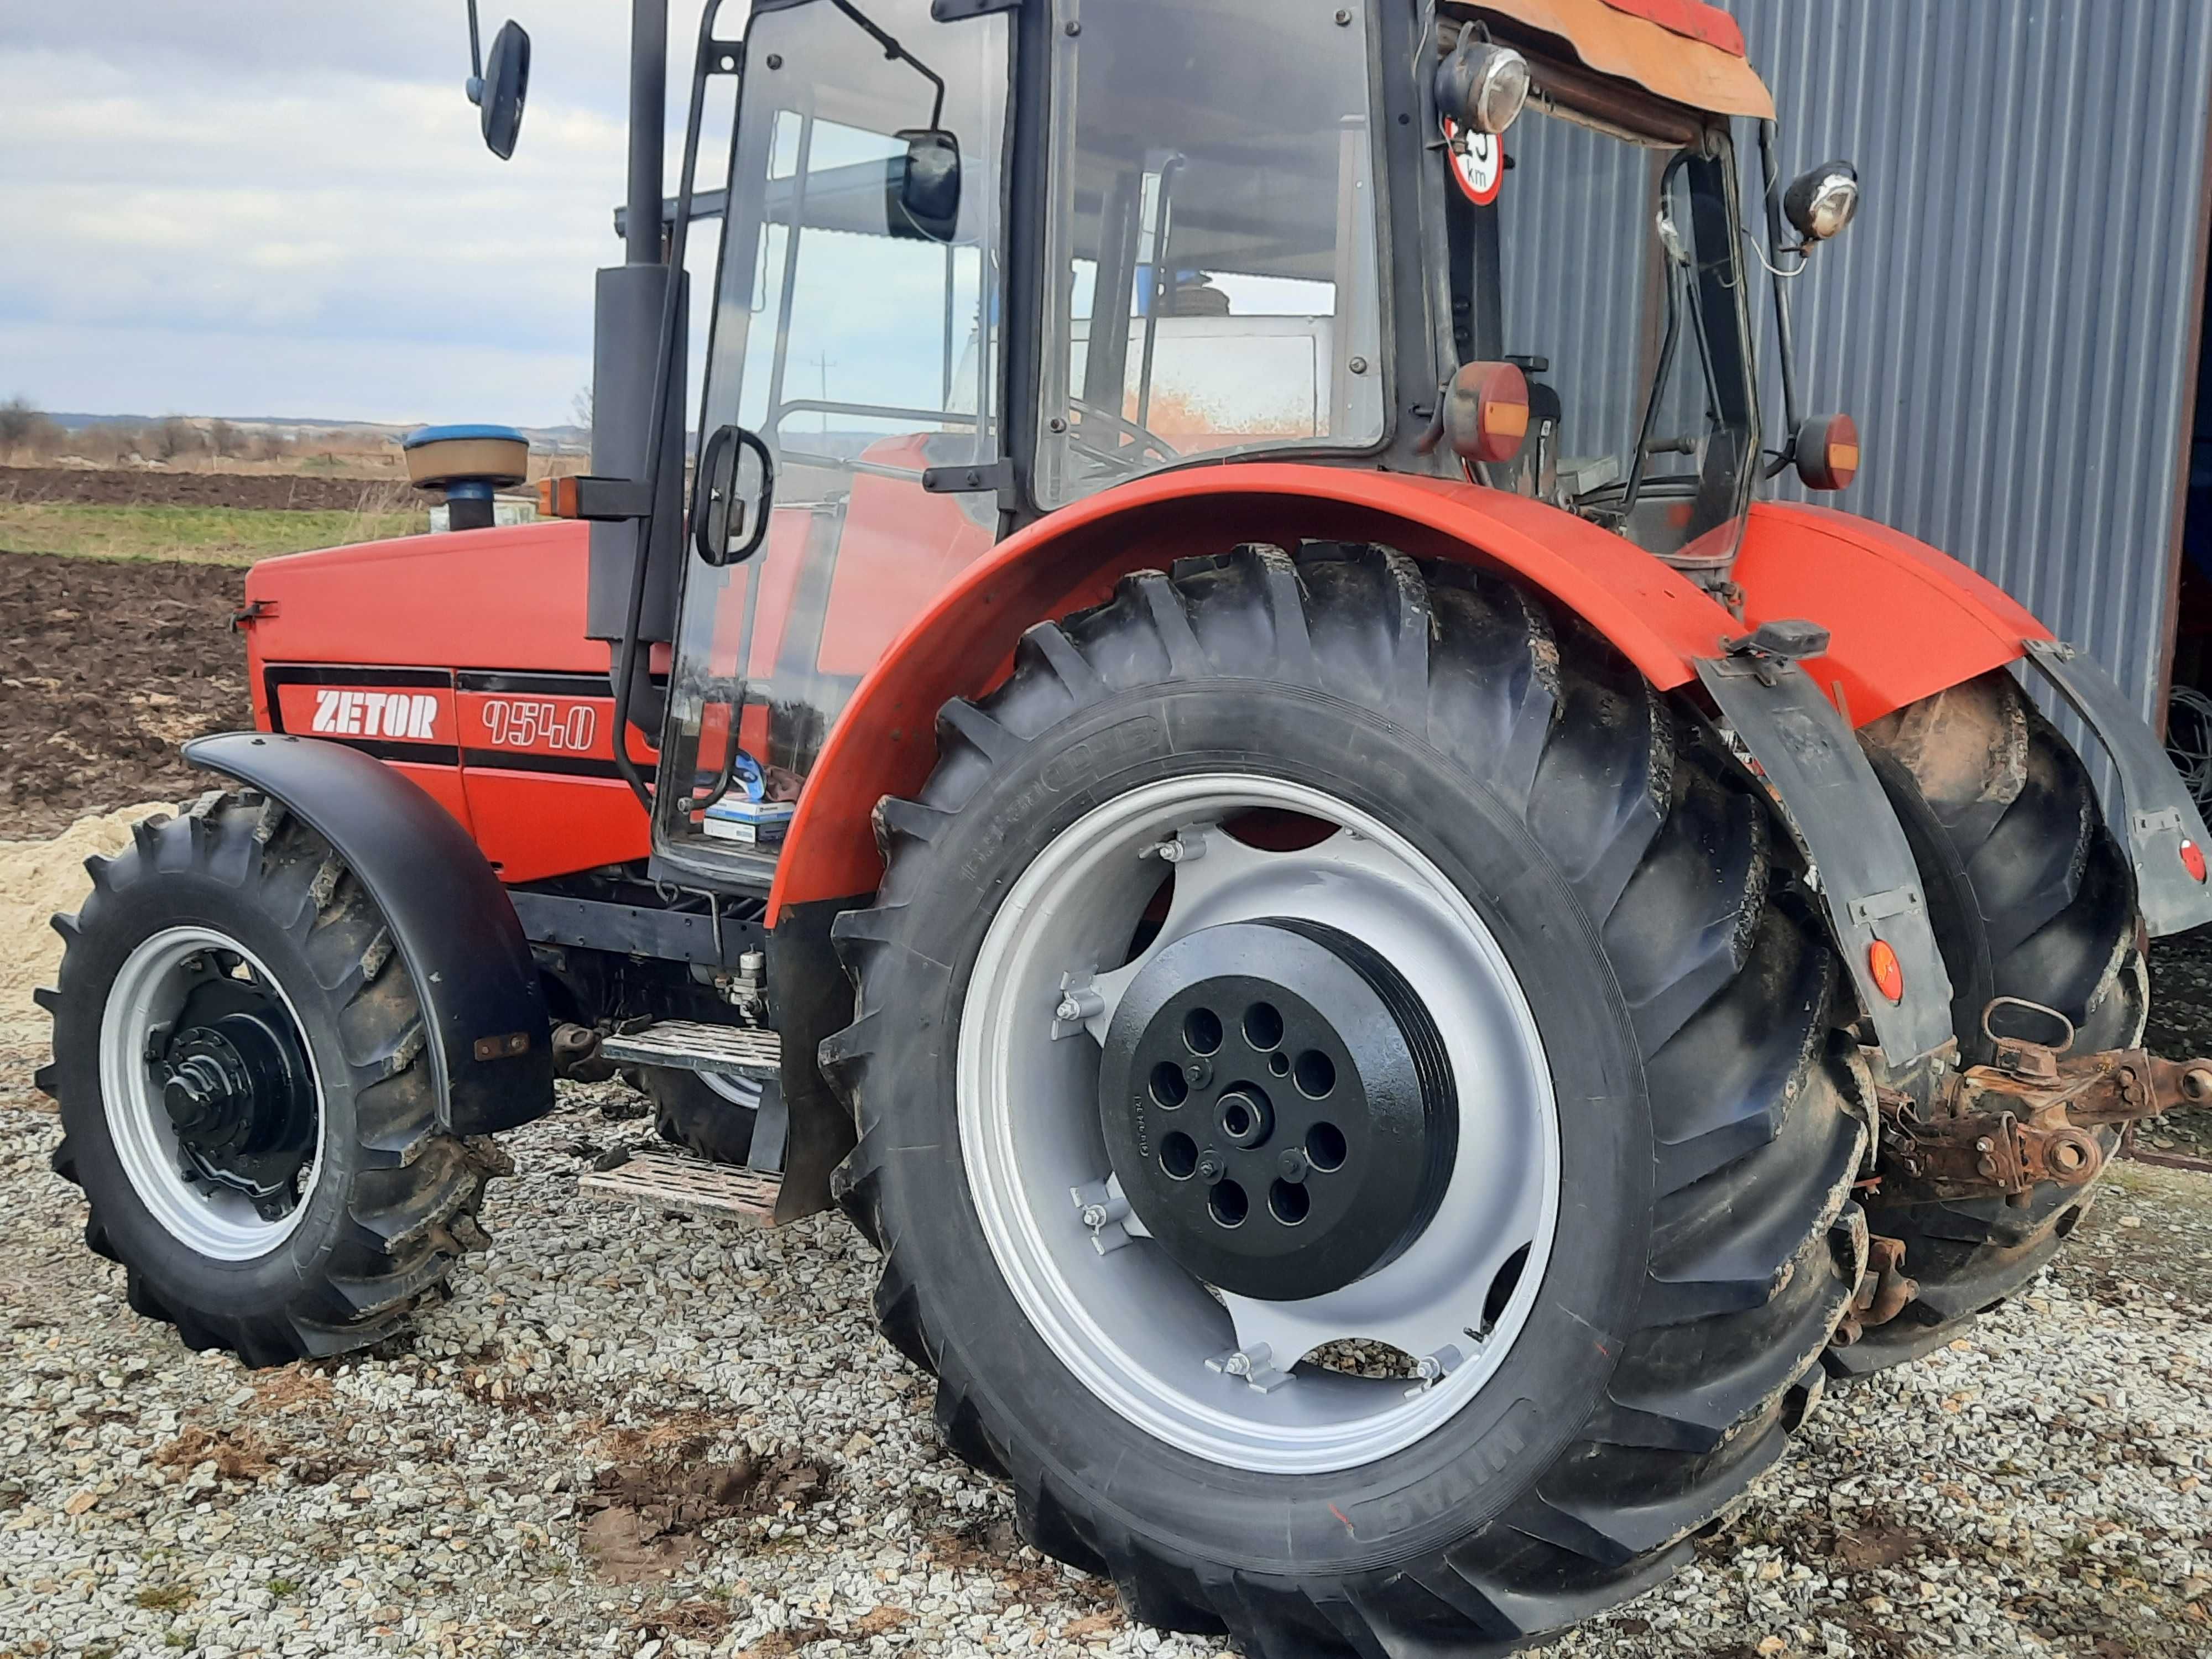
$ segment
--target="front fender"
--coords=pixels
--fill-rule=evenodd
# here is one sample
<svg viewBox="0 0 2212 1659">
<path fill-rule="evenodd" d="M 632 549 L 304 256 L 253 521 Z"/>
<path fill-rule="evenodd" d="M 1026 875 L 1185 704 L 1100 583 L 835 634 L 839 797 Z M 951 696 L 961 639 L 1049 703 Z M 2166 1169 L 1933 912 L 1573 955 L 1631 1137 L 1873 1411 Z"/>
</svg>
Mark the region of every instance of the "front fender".
<svg viewBox="0 0 2212 1659">
<path fill-rule="evenodd" d="M 530 949 L 505 888 L 465 830 L 423 790 L 394 769 L 342 744 L 285 735 L 230 732 L 193 739 L 182 750 L 189 763 L 238 781 L 276 799 L 329 842 L 378 905 L 422 1003 L 442 1127 L 463 1136 L 513 1128 L 545 1115 L 553 1104 L 553 1068 L 548 1011 Z"/>
<path fill-rule="evenodd" d="M 1385 543 L 1413 556 L 1478 562 L 1522 579 L 1597 629 L 1662 690 L 1683 685 L 1740 626 L 1710 595 L 1638 547 L 1570 514 L 1515 495 L 1435 477 L 1281 462 L 1187 468 L 1120 486 L 1034 523 L 969 568 L 899 639 L 856 690 L 812 768 L 781 858 L 769 910 L 771 926 L 786 906 L 869 894 L 881 878 L 871 814 L 882 797 L 917 793 L 935 761 L 934 722 L 939 708 L 955 696 L 980 695 L 1006 673 L 1020 636 L 1030 626 L 1105 600 L 1121 575 L 1258 541 L 1294 549 L 1304 539 Z"/>
</svg>

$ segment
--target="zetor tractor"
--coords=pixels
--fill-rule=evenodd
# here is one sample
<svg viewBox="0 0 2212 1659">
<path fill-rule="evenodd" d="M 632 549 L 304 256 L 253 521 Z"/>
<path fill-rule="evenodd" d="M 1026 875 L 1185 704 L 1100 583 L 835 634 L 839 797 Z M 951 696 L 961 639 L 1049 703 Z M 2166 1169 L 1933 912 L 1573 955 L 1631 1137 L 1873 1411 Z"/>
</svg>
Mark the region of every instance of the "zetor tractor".
<svg viewBox="0 0 2212 1659">
<path fill-rule="evenodd" d="M 67 1175 L 140 1312 L 257 1366 L 362 1347 L 441 1286 L 468 1244 L 499 1133 L 549 1112 L 557 1074 L 637 1076 L 674 1144 L 597 1179 L 620 1192 L 787 1220 L 838 1202 L 881 1250 L 880 1327 L 937 1384 L 936 1420 L 955 1451 L 1011 1482 L 1024 1538 L 1115 1583 L 1135 1617 L 1275 1655 L 1458 1653 L 1563 1626 L 1659 1583 L 1776 1458 L 1823 1388 L 1944 1344 L 2051 1259 L 2132 1121 L 2212 1092 L 2212 1070 L 2145 1055 L 2145 938 L 2212 920 L 2201 819 L 2114 681 L 1984 580 L 1905 535 L 1831 510 L 1756 499 L 1782 471 L 1838 489 L 1858 465 L 1851 422 L 1801 413 L 1783 284 L 1852 216 L 1856 176 L 1833 162 L 1783 185 L 1770 99 L 1724 12 L 1681 0 L 755 0 L 740 41 L 702 24 L 678 198 L 660 199 L 665 3 L 637 0 L 627 264 L 600 274 L 594 471 L 544 488 L 551 522 L 492 528 L 489 491 L 526 471 L 522 441 L 494 428 L 421 434 L 416 477 L 447 490 L 456 532 L 261 563 L 242 612 L 258 727 L 187 746 L 222 786 L 93 869 L 50 1007 Z M 495 150 L 514 146 L 529 41 L 509 23 L 471 84 Z M 699 398 L 688 394 L 684 253 L 696 221 L 721 238 Z M 724 89 L 737 97 L 726 187 L 695 187 L 702 124 Z M 2107 794 L 2027 692 L 2069 704 L 2103 752 Z M 1783 410 L 1762 406 L 1753 340 L 1769 270 Z"/>
</svg>

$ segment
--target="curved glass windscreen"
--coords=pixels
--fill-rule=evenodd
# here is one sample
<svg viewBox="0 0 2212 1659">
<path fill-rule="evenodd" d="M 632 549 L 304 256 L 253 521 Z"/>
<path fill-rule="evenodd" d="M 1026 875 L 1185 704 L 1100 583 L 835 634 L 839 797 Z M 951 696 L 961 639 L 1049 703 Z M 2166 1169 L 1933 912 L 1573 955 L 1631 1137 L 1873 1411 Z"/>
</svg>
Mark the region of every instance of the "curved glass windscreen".
<svg viewBox="0 0 2212 1659">
<path fill-rule="evenodd" d="M 1683 566 L 1723 568 L 1735 556 L 1756 472 L 1758 432 L 1731 150 L 1714 129 L 1656 137 L 1582 114 L 1537 94 L 1503 140 L 1503 166 L 1493 158 L 1455 156 L 1467 200 L 1488 191 L 1490 202 L 1462 210 L 1473 243 L 1475 290 L 1494 295 L 1494 312 L 1478 300 L 1476 331 L 1491 337 L 1462 340 L 1463 355 L 1519 362 L 1532 391 L 1529 439 L 1515 463 L 1484 469 L 1484 482 L 1538 496 L 1620 532 L 1652 552 Z"/>
<path fill-rule="evenodd" d="M 1041 504 L 1051 507 L 1186 459 L 1296 447 L 1367 447 L 1383 437 L 1384 400 L 1366 9 L 1266 0 L 1115 0 L 1062 9 L 1055 32 L 1049 264 L 1059 282 L 1049 296 L 1036 488 Z"/>
</svg>

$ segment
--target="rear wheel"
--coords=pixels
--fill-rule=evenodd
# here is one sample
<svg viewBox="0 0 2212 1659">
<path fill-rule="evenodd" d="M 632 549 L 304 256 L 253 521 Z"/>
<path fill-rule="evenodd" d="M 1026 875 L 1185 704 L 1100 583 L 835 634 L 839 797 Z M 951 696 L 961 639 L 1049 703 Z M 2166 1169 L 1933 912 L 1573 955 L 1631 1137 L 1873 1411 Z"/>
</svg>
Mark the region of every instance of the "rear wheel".
<svg viewBox="0 0 2212 1659">
<path fill-rule="evenodd" d="M 857 987 L 856 1023 L 823 1048 L 862 1132 L 839 1182 L 848 1209 L 886 1253 L 876 1309 L 887 1336 L 938 1378 L 937 1420 L 956 1451 L 1012 1480 L 1021 1532 L 1041 1550 L 1113 1577 L 1137 1617 L 1172 1628 L 1233 1631 L 1255 1654 L 1376 1654 L 1517 1640 L 1600 1611 L 1662 1578 L 1773 1459 L 1819 1386 L 1818 1360 L 1863 1266 L 1863 1228 L 1848 1199 L 1863 1146 L 1828 1059 L 1836 964 L 1775 858 L 1767 808 L 1718 750 L 1598 641 L 1555 641 L 1544 615 L 1512 586 L 1371 548 L 1312 547 L 1297 561 L 1263 548 L 1127 579 L 1110 605 L 1028 635 L 1006 686 L 940 716 L 940 764 L 921 799 L 878 808 L 889 867 L 877 906 L 839 924 Z"/>
<path fill-rule="evenodd" d="M 475 1218 L 486 1178 L 507 1166 L 490 1143 L 465 1143 L 439 1131 L 420 1000 L 371 898 L 323 840 L 267 799 L 214 793 L 183 817 L 141 823 L 129 850 L 88 863 L 94 887 L 78 915 L 55 920 L 67 943 L 57 989 L 40 995 L 54 1018 L 54 1060 L 38 1081 L 58 1103 L 65 1136 L 52 1162 L 88 1198 L 87 1244 L 125 1266 L 130 1304 L 142 1315 L 170 1322 L 193 1348 L 226 1347 L 256 1366 L 357 1349 L 388 1334 L 420 1298 L 441 1287 L 466 1243 L 480 1237 Z"/>
<path fill-rule="evenodd" d="M 743 1165 L 750 1156 L 762 1093 L 759 1083 L 747 1078 L 696 1073 L 679 1068 L 654 1067 L 643 1070 L 639 1079 L 653 1108 L 656 1130 L 661 1139 L 713 1162 Z"/>
<path fill-rule="evenodd" d="M 2077 1025 L 2076 1052 L 2130 1047 L 2140 1042 L 2149 1000 L 2132 875 L 2124 854 L 2106 827 L 2087 771 L 2053 726 L 2038 712 L 2008 672 L 1996 672 L 1936 695 L 1873 724 L 1862 734 L 1914 847 L 1955 994 L 1954 1018 L 1964 1064 L 1988 1057 L 1983 1014 L 1993 997 L 2011 997 L 2056 1009 Z M 1981 1312 L 2018 1291 L 2049 1261 L 2095 1196 L 2092 1188 L 2047 1184 L 2015 1206 L 2001 1198 L 1877 1207 L 1869 1216 L 1872 1231 L 1905 1243 L 1901 1270 L 1920 1290 L 1896 1318 L 1830 1354 L 1831 1370 L 1854 1376 L 1905 1362 L 1953 1340 Z M 2119 1136 L 2100 1131 L 2109 1153 Z"/>
</svg>

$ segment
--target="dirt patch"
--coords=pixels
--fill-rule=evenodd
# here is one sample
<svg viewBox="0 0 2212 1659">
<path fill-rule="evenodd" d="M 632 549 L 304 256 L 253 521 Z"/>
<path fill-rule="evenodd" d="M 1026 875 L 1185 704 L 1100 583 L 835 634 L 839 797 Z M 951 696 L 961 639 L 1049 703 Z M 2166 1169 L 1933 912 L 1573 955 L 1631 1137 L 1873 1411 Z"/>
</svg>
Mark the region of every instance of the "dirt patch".
<svg viewBox="0 0 2212 1659">
<path fill-rule="evenodd" d="M 37 1023 L 42 1039 L 45 1015 L 31 1000 L 34 988 L 53 983 L 63 942 L 50 923 L 54 914 L 76 911 L 90 889 L 84 859 L 114 853 L 130 843 L 132 824 L 155 811 L 167 810 L 167 803 L 150 802 L 79 821 L 59 836 L 46 841 L 0 841 L 0 1028 L 23 1023 Z"/>
<path fill-rule="evenodd" d="M 627 1584 L 672 1576 L 698 1546 L 700 1530 L 710 1523 L 747 1516 L 792 1514 L 827 1497 L 825 1466 L 796 1454 L 784 1453 L 763 1460 L 704 1461 L 708 1437 L 698 1435 L 665 1447 L 653 1460 L 600 1468 L 586 1503 L 581 1547 L 605 1579 Z"/>
<path fill-rule="evenodd" d="M 244 574 L 238 569 L 170 562 L 117 562 L 0 553 L 0 729 L 12 735 L 0 749 L 0 835 L 49 836 L 82 816 L 150 799 L 184 799 L 206 787 L 206 777 L 183 764 L 176 748 L 187 737 L 251 724 L 242 644 L 229 629 L 230 616 L 242 601 Z"/>
<path fill-rule="evenodd" d="M 287 475 L 178 472 L 143 470 L 90 470 L 46 467 L 0 467 L 0 500 L 49 504 L 113 506 L 204 506 L 282 511 L 390 511 L 418 505 L 420 498 L 404 480 L 345 478 Z"/>
</svg>

